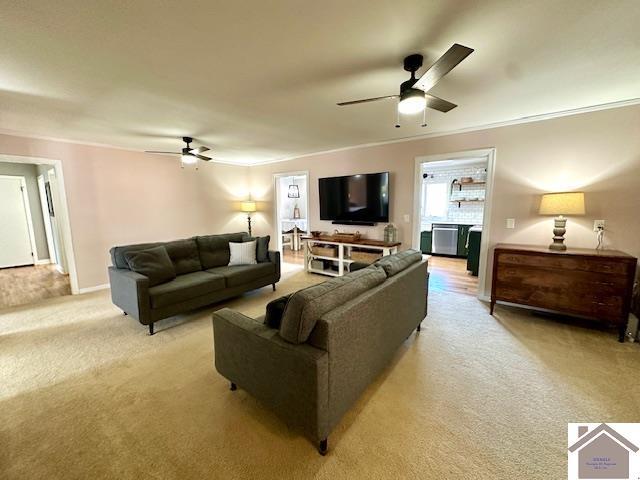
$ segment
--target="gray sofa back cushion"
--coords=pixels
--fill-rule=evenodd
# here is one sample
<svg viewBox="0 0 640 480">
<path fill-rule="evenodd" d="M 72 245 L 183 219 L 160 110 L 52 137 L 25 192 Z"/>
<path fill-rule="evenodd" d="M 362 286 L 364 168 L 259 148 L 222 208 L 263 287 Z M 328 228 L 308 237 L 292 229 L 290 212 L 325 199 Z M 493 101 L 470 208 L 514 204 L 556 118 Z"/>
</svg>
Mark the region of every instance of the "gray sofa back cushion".
<svg viewBox="0 0 640 480">
<path fill-rule="evenodd" d="M 202 270 L 197 244 L 195 238 L 190 239 L 179 240 L 168 242 L 164 245 L 170 258 L 174 265 L 177 276 Z"/>
<path fill-rule="evenodd" d="M 228 265 L 230 258 L 229 242 L 242 242 L 247 235 L 244 231 L 238 233 L 202 236 L 195 237 L 199 252 L 200 262 L 204 270 L 211 268 Z"/>
<path fill-rule="evenodd" d="M 283 339 L 296 344 L 305 342 L 308 338 L 319 319 L 326 313 L 363 293 L 367 290 L 381 284 L 387 279 L 383 270 L 374 265 L 341 277 L 337 277 L 320 284 L 300 290 L 292 295 L 287 303 L 281 322 L 279 333 Z"/>
<path fill-rule="evenodd" d="M 114 247 L 110 249 L 112 264 L 114 267 L 122 269 L 129 269 L 129 266 L 125 258 L 125 253 L 134 251 L 145 250 L 155 247 L 164 245 L 164 243 L 156 242 L 152 243 L 148 243 L 138 244 L 119 246 Z"/>
<path fill-rule="evenodd" d="M 384 269 L 387 277 L 392 277 L 414 263 L 422 261 L 422 255 L 420 251 L 411 249 L 404 251 L 392 255 L 386 256 L 377 261 L 375 265 L 379 266 Z"/>
<path fill-rule="evenodd" d="M 149 249 L 129 251 L 123 254 L 129 266 L 130 270 L 145 276 L 149 279 L 149 286 L 155 286 L 167 282 L 176 278 L 176 272 L 173 264 L 164 246 L 158 246 Z"/>
</svg>

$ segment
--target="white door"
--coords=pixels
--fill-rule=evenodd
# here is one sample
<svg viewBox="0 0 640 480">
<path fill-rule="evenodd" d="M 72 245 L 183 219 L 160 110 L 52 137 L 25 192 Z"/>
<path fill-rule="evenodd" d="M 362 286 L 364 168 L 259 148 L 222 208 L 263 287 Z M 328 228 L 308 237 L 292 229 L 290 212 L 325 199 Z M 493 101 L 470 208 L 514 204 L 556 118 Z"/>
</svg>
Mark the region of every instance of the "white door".
<svg viewBox="0 0 640 480">
<path fill-rule="evenodd" d="M 0 268 L 34 264 L 34 258 L 32 250 L 27 209 L 24 198 L 22 180 L 18 177 L 0 177 Z"/>
</svg>

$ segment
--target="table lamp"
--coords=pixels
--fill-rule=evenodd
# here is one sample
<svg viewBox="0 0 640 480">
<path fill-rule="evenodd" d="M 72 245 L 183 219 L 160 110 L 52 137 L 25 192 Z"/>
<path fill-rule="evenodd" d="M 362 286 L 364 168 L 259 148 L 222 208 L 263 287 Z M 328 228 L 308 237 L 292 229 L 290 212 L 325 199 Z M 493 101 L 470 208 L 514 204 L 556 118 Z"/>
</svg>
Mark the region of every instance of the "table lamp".
<svg viewBox="0 0 640 480">
<path fill-rule="evenodd" d="M 257 210 L 256 206 L 256 202 L 251 200 L 241 202 L 241 212 L 243 212 L 247 213 L 248 228 L 248 232 L 250 236 L 252 235 L 251 222 L 251 213 L 256 212 Z"/>
<path fill-rule="evenodd" d="M 539 210 L 539 214 L 544 215 L 558 215 L 554 220 L 553 238 L 553 242 L 549 247 L 550 250 L 564 251 L 567 247 L 564 243 L 564 236 L 566 232 L 566 224 L 567 220 L 564 215 L 585 215 L 584 192 L 561 192 L 559 193 L 549 193 L 542 196 Z"/>
</svg>

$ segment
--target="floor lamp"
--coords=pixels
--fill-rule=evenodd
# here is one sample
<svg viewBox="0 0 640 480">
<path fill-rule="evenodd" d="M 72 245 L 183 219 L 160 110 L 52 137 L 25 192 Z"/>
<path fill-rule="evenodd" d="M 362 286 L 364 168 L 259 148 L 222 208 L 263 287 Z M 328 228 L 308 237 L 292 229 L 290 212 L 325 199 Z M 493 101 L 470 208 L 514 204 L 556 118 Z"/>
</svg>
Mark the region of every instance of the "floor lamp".
<svg viewBox="0 0 640 480">
<path fill-rule="evenodd" d="M 258 211 L 256 207 L 256 202 L 250 200 L 248 201 L 241 202 L 241 211 L 247 214 L 248 230 L 249 236 L 252 236 L 251 217 L 251 213 Z"/>
</svg>

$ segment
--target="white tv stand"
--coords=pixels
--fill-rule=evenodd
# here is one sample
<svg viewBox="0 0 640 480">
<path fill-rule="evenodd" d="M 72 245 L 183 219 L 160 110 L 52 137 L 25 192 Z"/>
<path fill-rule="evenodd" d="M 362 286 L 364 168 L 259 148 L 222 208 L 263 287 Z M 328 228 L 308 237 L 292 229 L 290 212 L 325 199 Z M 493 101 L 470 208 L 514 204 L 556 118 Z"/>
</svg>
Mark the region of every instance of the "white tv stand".
<svg viewBox="0 0 640 480">
<path fill-rule="evenodd" d="M 304 270 L 308 272 L 337 277 L 349 272 L 351 264 L 357 261 L 351 258 L 351 254 L 354 248 L 364 251 L 380 252 L 383 257 L 397 252 L 401 242 L 385 243 L 384 241 L 363 239 L 348 241 L 336 239 L 331 236 L 320 236 L 318 237 L 303 237 L 304 249 Z M 312 247 L 318 244 L 335 246 L 337 251 L 337 256 L 330 256 L 320 255 L 312 253 Z M 333 269 L 318 269 L 311 266 L 312 260 L 325 260 L 337 265 L 337 271 Z"/>
</svg>

